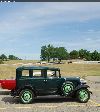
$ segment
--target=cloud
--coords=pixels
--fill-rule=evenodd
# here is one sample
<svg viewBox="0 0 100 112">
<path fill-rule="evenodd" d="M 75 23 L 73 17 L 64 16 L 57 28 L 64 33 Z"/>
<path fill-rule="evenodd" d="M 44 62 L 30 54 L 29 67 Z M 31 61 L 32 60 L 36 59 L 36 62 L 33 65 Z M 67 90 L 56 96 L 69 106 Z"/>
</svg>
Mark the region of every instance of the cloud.
<svg viewBox="0 0 100 112">
<path fill-rule="evenodd" d="M 95 29 L 95 26 L 91 26 L 90 28 L 86 28 L 88 24 L 89 25 L 92 24 L 92 20 L 96 21 L 100 19 L 100 3 L 95 2 L 95 3 L 90 2 L 90 3 L 77 2 L 71 3 L 72 2 L 58 3 L 51 3 L 45 2 L 47 3 L 42 2 L 44 3 L 16 3 L 10 4 L 10 6 L 4 4 L 3 3 L 1 8 L 0 6 L 0 47 L 2 52 L 17 52 L 20 56 L 20 54 L 24 48 L 25 48 L 26 51 L 29 50 L 29 52 L 31 48 L 31 54 L 28 54 L 32 56 L 32 47 L 34 47 L 35 56 L 39 56 L 39 50 L 37 54 L 37 49 L 43 44 L 48 44 L 50 43 L 56 46 L 65 46 L 69 50 L 82 48 L 95 49 L 99 49 L 100 47 L 99 43 L 100 41 L 99 37 L 100 33 L 99 28 L 97 28 L 98 30 Z M 78 27 L 81 23 L 87 25 L 79 31 L 82 26 L 80 26 L 76 29 L 74 26 L 75 23 Z M 67 26 L 67 30 L 63 31 L 62 30 L 62 24 Z M 60 28 L 60 30 L 55 30 L 53 29 L 57 24 Z M 47 32 L 47 29 L 50 28 L 55 31 Z M 22 55 L 28 55 L 24 50 Z M 80 36 L 80 39 L 75 38 Z M 60 33 L 61 37 L 59 35 Z M 69 31 L 70 28 L 70 33 Z"/>
<path fill-rule="evenodd" d="M 27 30 L 31 28 L 35 30 L 36 29 L 41 28 L 39 27 L 44 27 L 49 25 L 54 24 L 61 22 L 82 22 L 93 19 L 100 19 L 100 3 L 38 3 L 40 4 L 35 3 L 28 3 L 23 5 L 23 7 L 15 6 L 18 8 L 14 8 L 14 5 L 16 5 L 16 3 L 13 3 L 11 6 L 12 10 L 7 9 L 5 10 L 8 11 L 1 15 L 4 15 L 5 19 L 2 19 L 0 22 L 0 26 L 3 26 L 0 28 L 0 32 L 10 32 L 10 31 L 14 32 L 18 32 L 22 30 Z M 0 12 L 3 13 L 3 12 L 4 11 Z M 34 5 L 36 4 L 36 6 Z"/>
</svg>

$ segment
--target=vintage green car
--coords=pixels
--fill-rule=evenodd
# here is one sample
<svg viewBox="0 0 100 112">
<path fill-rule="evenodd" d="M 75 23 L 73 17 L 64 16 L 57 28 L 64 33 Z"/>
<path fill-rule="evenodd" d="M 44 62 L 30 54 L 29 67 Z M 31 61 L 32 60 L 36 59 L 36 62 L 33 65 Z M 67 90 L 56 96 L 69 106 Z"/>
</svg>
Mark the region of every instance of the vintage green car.
<svg viewBox="0 0 100 112">
<path fill-rule="evenodd" d="M 59 68 L 55 68 L 40 66 L 27 66 L 29 67 L 21 66 L 23 67 L 18 67 L 16 70 L 16 86 L 15 88 L 11 90 L 11 95 L 14 96 L 19 96 L 20 101 L 25 104 L 28 104 L 33 102 L 34 98 L 38 96 L 51 95 L 60 95 L 66 97 L 70 97 L 77 98 L 79 102 L 86 103 L 90 98 L 90 93 L 91 93 L 87 88 L 89 87 L 84 80 L 82 80 L 78 77 L 61 77 L 60 70 Z"/>
</svg>

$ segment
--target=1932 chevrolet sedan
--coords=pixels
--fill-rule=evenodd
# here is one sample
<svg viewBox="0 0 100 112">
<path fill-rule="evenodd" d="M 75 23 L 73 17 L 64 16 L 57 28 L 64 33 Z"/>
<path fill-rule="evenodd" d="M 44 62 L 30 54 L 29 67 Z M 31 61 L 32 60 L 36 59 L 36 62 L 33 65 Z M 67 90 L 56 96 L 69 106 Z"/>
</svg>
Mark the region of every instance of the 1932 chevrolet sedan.
<svg viewBox="0 0 100 112">
<path fill-rule="evenodd" d="M 15 81 L 14 86 L 11 86 L 11 84 L 10 85 L 10 90 L 12 87 L 11 93 L 12 96 L 19 96 L 20 101 L 25 104 L 28 104 L 33 102 L 34 98 L 38 96 L 49 95 L 60 95 L 66 97 L 70 97 L 68 96 L 75 98 L 80 102 L 85 103 L 90 99 L 90 93 L 91 93 L 87 88 L 89 87 L 84 80 L 82 80 L 78 77 L 61 77 L 60 70 L 59 68 L 55 68 L 40 66 L 31 66 L 27 67 L 23 66 L 22 67 L 18 67 L 16 70 L 16 77 Z"/>
</svg>

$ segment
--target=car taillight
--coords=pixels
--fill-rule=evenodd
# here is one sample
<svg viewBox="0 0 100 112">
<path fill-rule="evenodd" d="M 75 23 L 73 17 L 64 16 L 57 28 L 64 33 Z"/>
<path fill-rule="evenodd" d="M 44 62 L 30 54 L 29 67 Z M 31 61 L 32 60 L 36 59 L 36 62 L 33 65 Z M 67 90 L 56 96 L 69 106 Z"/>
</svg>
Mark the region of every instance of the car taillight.
<svg viewBox="0 0 100 112">
<path fill-rule="evenodd" d="M 0 84 L 0 88 L 2 88 L 1 83 Z"/>
</svg>

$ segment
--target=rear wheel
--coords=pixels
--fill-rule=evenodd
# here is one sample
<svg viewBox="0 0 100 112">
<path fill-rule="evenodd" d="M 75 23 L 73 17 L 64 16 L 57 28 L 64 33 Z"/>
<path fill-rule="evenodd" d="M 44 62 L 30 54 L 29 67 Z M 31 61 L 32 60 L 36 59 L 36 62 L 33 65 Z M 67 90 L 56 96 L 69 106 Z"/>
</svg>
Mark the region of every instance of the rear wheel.
<svg viewBox="0 0 100 112">
<path fill-rule="evenodd" d="M 78 90 L 76 95 L 78 96 L 76 96 L 79 102 L 84 103 L 88 102 L 88 101 L 90 98 L 90 93 L 88 89 L 83 88 L 83 89 Z"/>
<path fill-rule="evenodd" d="M 25 89 L 21 91 L 19 97 L 21 102 L 25 104 L 29 104 L 32 103 L 32 102 L 34 98 L 34 92 L 33 94 L 32 90 L 28 89 Z"/>
</svg>

